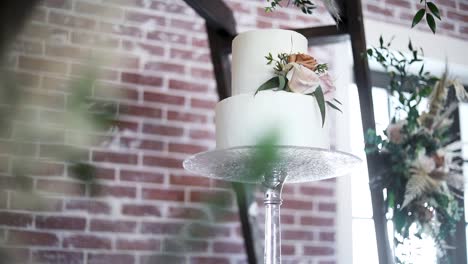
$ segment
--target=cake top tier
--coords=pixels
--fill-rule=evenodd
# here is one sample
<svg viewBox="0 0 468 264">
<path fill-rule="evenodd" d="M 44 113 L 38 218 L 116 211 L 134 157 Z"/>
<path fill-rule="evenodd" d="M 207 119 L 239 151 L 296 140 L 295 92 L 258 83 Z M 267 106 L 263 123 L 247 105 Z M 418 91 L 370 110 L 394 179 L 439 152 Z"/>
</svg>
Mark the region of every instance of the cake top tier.
<svg viewBox="0 0 468 264">
<path fill-rule="evenodd" d="M 262 84 L 269 79 L 274 76 L 273 66 L 267 64 L 265 57 L 270 53 L 276 58 L 277 54 L 284 53 L 290 54 L 293 53 L 307 53 L 307 39 L 302 35 L 294 31 L 277 29 L 268 29 L 266 30 L 258 30 L 248 31 L 240 34 L 234 38 L 232 46 L 232 95 L 248 93 L 254 93 L 258 88 Z"/>
</svg>

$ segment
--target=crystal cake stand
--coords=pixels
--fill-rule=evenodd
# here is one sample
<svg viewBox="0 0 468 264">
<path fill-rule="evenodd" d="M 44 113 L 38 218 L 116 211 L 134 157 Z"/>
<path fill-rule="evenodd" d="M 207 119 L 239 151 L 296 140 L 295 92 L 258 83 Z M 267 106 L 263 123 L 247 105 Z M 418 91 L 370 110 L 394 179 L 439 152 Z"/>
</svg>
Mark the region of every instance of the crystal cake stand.
<svg viewBox="0 0 468 264">
<path fill-rule="evenodd" d="M 344 175 L 348 173 L 361 162 L 359 158 L 347 153 L 316 148 L 288 146 L 275 146 L 274 150 L 277 157 L 274 161 L 262 160 L 258 156 L 260 152 L 260 147 L 249 146 L 209 151 L 196 154 L 186 159 L 183 164 L 186 170 L 208 177 L 222 180 L 246 183 L 261 183 L 264 188 L 265 220 L 265 241 L 264 264 L 281 264 L 280 214 L 281 196 L 282 187 L 285 182 L 292 183 L 315 181 Z"/>
</svg>

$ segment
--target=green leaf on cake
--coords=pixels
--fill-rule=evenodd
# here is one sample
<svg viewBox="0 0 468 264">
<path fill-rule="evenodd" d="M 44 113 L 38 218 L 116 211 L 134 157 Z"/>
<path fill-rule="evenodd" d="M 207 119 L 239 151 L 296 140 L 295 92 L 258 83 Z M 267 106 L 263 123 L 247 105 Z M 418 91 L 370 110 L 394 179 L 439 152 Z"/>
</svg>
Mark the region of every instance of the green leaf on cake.
<svg viewBox="0 0 468 264">
<path fill-rule="evenodd" d="M 331 107 L 336 110 L 342 113 L 343 113 L 341 109 L 340 109 L 334 104 L 328 101 L 326 103 Z"/>
<path fill-rule="evenodd" d="M 325 105 L 325 101 L 322 89 L 320 86 L 315 90 L 314 95 L 317 101 L 320 111 L 322 119 L 322 127 L 324 126 L 325 118 L 325 112 L 326 110 Z"/>
<path fill-rule="evenodd" d="M 284 90 L 286 86 L 287 80 L 285 77 L 280 75 L 281 76 L 278 76 L 279 81 L 279 85 L 278 86 L 279 90 Z"/>
<path fill-rule="evenodd" d="M 332 99 L 339 104 L 342 105 L 342 103 L 338 100 L 336 98 Z"/>
<path fill-rule="evenodd" d="M 261 85 L 257 90 L 254 95 L 255 95 L 259 92 L 265 90 L 273 89 L 274 88 L 279 87 L 280 78 L 279 77 L 281 76 L 277 76 L 273 77 Z"/>
</svg>

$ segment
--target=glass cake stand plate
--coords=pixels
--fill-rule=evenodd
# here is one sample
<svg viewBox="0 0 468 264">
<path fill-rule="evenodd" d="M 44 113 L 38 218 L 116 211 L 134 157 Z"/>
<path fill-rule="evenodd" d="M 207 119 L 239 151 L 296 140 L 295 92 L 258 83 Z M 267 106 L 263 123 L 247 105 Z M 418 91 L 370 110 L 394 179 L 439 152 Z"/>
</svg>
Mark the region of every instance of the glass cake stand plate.
<svg viewBox="0 0 468 264">
<path fill-rule="evenodd" d="M 345 175 L 358 165 L 362 161 L 357 157 L 347 153 L 317 148 L 288 146 L 259 147 L 253 146 L 213 150 L 196 154 L 186 159 L 183 164 L 184 168 L 189 171 L 208 177 L 228 181 L 248 183 L 261 183 L 264 188 L 265 222 L 264 264 L 281 264 L 281 240 L 280 217 L 281 196 L 282 188 L 285 182 L 296 183 L 314 181 Z"/>
<path fill-rule="evenodd" d="M 270 172 L 268 177 L 274 176 L 278 180 L 282 182 L 297 183 L 321 180 L 345 175 L 355 168 L 361 163 L 361 159 L 348 153 L 318 148 L 289 146 L 276 146 L 274 149 L 278 158 L 274 161 L 262 160 L 260 152 L 260 147 L 252 146 L 238 147 L 209 151 L 196 154 L 186 159 L 183 163 L 183 167 L 188 171 L 208 177 L 228 181 L 248 183 L 261 183 L 267 180 L 265 175 L 256 175 L 260 171 L 264 172 L 266 167 Z"/>
</svg>

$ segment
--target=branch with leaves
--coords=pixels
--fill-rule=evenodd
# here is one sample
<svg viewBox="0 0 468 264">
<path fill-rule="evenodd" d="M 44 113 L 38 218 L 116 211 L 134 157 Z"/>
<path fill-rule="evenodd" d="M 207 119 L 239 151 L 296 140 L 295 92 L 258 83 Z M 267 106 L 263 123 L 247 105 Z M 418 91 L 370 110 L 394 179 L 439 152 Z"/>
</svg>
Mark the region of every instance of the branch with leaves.
<svg viewBox="0 0 468 264">
<path fill-rule="evenodd" d="M 424 1 L 424 7 L 419 9 L 413 17 L 411 26 L 412 28 L 421 22 L 425 16 L 427 24 L 433 33 L 435 34 L 436 30 L 436 22 L 435 18 L 441 21 L 441 14 L 437 5 L 433 2 L 425 0 L 417 0 L 421 5 Z M 315 3 L 309 0 L 292 0 L 292 4 L 301 10 L 305 14 L 313 14 L 313 11 L 318 7 Z M 326 7 L 338 23 L 341 20 L 340 15 L 340 11 L 337 4 L 334 0 L 323 0 Z M 264 8 L 266 13 L 273 12 L 277 8 L 282 6 L 281 4 L 283 0 L 267 0 L 271 5 Z M 288 0 L 286 7 L 291 4 L 291 0 Z"/>
<path fill-rule="evenodd" d="M 316 9 L 317 5 L 309 0 L 293 0 L 292 3 L 295 6 L 301 9 L 302 12 L 306 14 L 312 14 L 314 9 Z M 271 6 L 267 7 L 265 7 L 265 12 L 270 12 L 274 11 L 277 7 L 282 7 L 281 4 L 282 0 L 271 0 Z M 288 5 L 292 2 L 289 0 L 287 4 Z M 270 0 L 266 1 L 270 2 Z"/>
<path fill-rule="evenodd" d="M 292 0 L 288 0 L 286 6 L 292 5 L 298 8 L 305 14 L 311 15 L 313 12 L 317 7 L 317 5 L 313 2 L 309 0 Z M 330 13 L 335 19 L 336 21 L 340 21 L 341 20 L 340 11 L 337 4 L 334 0 L 323 0 L 323 2 L 326 7 Z M 270 3 L 270 6 L 265 7 L 265 12 L 269 13 L 274 11 L 277 7 L 282 7 L 281 2 L 282 4 L 283 0 L 268 0 L 266 1 Z"/>
<path fill-rule="evenodd" d="M 427 24 L 433 33 L 435 34 L 436 30 L 436 22 L 434 18 L 435 17 L 439 20 L 441 20 L 440 12 L 438 8 L 434 2 L 429 2 L 426 0 L 420 0 L 420 4 L 424 1 L 424 7 L 418 10 L 416 14 L 414 16 L 412 22 L 412 28 L 414 27 L 421 22 L 422 18 L 425 17 L 426 19 Z"/>
<path fill-rule="evenodd" d="M 367 56 L 380 64 L 390 77 L 390 81 L 389 86 L 391 94 L 395 96 L 400 104 L 397 108 L 397 111 L 404 111 L 408 116 L 408 128 L 411 130 L 416 128 L 419 115 L 417 108 L 423 98 L 429 96 L 438 78 L 430 74 L 424 67 L 423 58 L 423 50 L 420 48 L 414 48 L 410 40 L 408 44 L 408 52 L 410 56 L 403 54 L 401 51 L 395 52 L 391 50 L 392 39 L 386 42 L 381 35 L 379 42 L 379 46 L 367 49 Z M 419 68 L 419 71 L 415 74 L 408 72 L 413 67 Z"/>
</svg>

